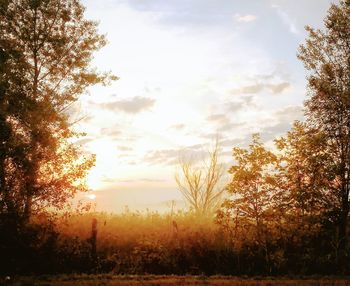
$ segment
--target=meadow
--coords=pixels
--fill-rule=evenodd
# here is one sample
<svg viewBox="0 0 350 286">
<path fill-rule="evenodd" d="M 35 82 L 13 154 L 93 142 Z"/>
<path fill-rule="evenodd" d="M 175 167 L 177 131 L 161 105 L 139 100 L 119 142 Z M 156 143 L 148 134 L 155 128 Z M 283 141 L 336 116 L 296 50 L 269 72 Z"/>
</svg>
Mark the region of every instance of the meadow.
<svg viewBox="0 0 350 286">
<path fill-rule="evenodd" d="M 214 222 L 213 218 L 199 218 L 194 213 L 180 211 L 173 213 L 160 214 L 156 212 L 126 212 L 119 214 L 97 213 L 91 213 L 72 215 L 67 218 L 62 218 L 57 221 L 57 230 L 60 234 L 62 244 L 74 244 L 79 244 L 80 249 L 72 255 L 84 252 L 89 252 L 92 232 L 92 220 L 97 219 L 97 227 L 96 250 L 98 258 L 95 267 L 97 271 L 107 272 L 111 271 L 120 274 L 143 274 L 147 273 L 156 274 L 199 274 L 206 273 L 214 275 L 215 271 L 210 262 L 213 254 L 220 243 L 219 228 Z"/>
<path fill-rule="evenodd" d="M 318 234 L 310 233 L 308 229 L 297 233 L 289 226 L 289 233 L 284 229 L 278 230 L 274 224 L 263 232 L 263 240 L 256 241 L 254 228 L 242 228 L 234 234 L 227 230 L 212 217 L 202 217 L 190 212 L 180 211 L 161 214 L 157 212 L 126 212 L 118 214 L 92 212 L 84 213 L 71 213 L 67 216 L 60 216 L 50 220 L 46 217 L 39 217 L 21 233 L 21 238 L 17 241 L 9 234 L 11 247 L 3 248 L 3 258 L 1 271 L 3 275 L 60 274 L 85 274 L 136 275 L 201 275 L 206 276 L 221 275 L 246 276 L 253 277 L 257 276 L 312 275 L 346 275 L 347 263 L 343 263 L 343 268 L 339 268 L 340 262 L 335 261 L 330 249 L 324 247 L 325 243 Z"/>
</svg>

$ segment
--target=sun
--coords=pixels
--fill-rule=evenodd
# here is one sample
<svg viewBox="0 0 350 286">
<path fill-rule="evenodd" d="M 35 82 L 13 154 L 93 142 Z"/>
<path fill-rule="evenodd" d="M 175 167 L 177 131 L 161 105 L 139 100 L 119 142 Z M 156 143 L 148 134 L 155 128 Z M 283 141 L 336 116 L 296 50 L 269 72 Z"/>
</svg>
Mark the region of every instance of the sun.
<svg viewBox="0 0 350 286">
<path fill-rule="evenodd" d="M 89 189 L 90 190 L 96 190 L 100 188 L 101 186 L 101 181 L 99 172 L 97 168 L 95 167 L 93 167 L 89 172 L 88 176 L 87 174 L 86 182 Z"/>
<path fill-rule="evenodd" d="M 86 195 L 87 198 L 91 200 L 95 200 L 96 199 L 96 195 L 91 193 L 90 193 Z"/>
</svg>

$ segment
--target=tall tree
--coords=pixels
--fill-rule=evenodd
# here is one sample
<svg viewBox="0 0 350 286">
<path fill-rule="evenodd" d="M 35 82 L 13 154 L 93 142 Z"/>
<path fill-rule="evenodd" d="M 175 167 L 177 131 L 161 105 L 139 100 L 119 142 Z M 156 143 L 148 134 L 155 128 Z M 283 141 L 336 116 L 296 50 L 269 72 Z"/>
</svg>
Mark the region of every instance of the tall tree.
<svg viewBox="0 0 350 286">
<path fill-rule="evenodd" d="M 2 58 L 0 101 L 0 122 L 2 130 L 0 162 L 0 196 L 2 212 L 14 212 L 28 220 L 33 211 L 39 210 L 46 206 L 61 208 L 68 198 L 73 196 L 78 191 L 86 188 L 83 181 L 86 171 L 92 166 L 94 159 L 90 157 L 84 157 L 79 148 L 70 143 L 69 139 L 79 135 L 73 130 L 68 115 L 70 107 L 89 86 L 99 83 L 103 84 L 116 77 L 106 74 L 100 74 L 90 67 L 93 53 L 105 45 L 105 37 L 97 33 L 97 23 L 84 19 L 84 8 L 78 0 L 0 0 L 0 50 Z"/>
<path fill-rule="evenodd" d="M 310 27 L 306 28 L 309 33 L 309 36 L 305 44 L 300 47 L 298 58 L 302 60 L 309 73 L 308 79 L 309 91 L 309 98 L 306 102 L 307 116 L 308 123 L 313 127 L 323 132 L 327 138 L 328 149 L 327 151 L 332 157 L 334 177 L 330 191 L 334 193 L 337 199 L 333 207 L 338 211 L 338 223 L 340 238 L 344 247 L 347 241 L 347 230 L 348 218 L 350 207 L 349 201 L 350 181 L 350 0 L 343 0 L 338 4 L 332 4 L 324 21 L 325 25 L 325 30 L 316 30 Z"/>
</svg>

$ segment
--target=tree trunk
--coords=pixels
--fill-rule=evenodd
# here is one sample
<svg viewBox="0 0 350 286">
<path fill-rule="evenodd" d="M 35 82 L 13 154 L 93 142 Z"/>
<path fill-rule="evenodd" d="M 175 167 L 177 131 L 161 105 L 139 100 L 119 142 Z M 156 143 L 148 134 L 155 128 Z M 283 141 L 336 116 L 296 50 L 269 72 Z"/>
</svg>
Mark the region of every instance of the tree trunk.
<svg viewBox="0 0 350 286">
<path fill-rule="evenodd" d="M 26 197 L 26 201 L 25 202 L 23 218 L 25 223 L 29 222 L 32 212 L 32 196 L 29 192 Z"/>
<path fill-rule="evenodd" d="M 343 186 L 342 207 L 340 215 L 339 224 L 339 235 L 340 249 L 345 249 L 347 245 L 348 238 L 347 231 L 348 218 L 349 210 L 349 206 L 348 195 L 346 194 L 346 190 L 345 186 Z"/>
</svg>

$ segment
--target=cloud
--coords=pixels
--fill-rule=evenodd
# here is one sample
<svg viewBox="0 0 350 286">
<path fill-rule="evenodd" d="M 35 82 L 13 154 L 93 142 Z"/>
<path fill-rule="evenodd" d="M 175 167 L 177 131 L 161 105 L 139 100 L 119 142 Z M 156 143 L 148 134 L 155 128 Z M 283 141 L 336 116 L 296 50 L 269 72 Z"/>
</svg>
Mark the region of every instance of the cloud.
<svg viewBox="0 0 350 286">
<path fill-rule="evenodd" d="M 255 94 L 261 92 L 264 88 L 265 85 L 260 83 L 258 83 L 256 84 L 243 86 L 243 87 L 236 89 L 234 89 L 230 92 L 235 95 L 236 94 Z"/>
<path fill-rule="evenodd" d="M 165 149 L 163 150 L 157 150 L 149 152 L 144 158 L 144 161 L 151 165 L 173 165 L 177 163 L 179 158 L 180 153 L 178 149 Z"/>
<path fill-rule="evenodd" d="M 225 147 L 229 147 L 231 148 L 240 146 L 244 145 L 249 141 L 247 141 L 249 137 L 248 136 L 243 138 L 229 139 L 224 139 L 219 142 L 220 146 Z"/>
<path fill-rule="evenodd" d="M 122 180 L 118 180 L 119 183 L 137 183 L 141 182 L 152 183 L 158 183 L 165 182 L 168 180 L 162 179 L 145 178 L 141 178 L 139 179 L 132 179 Z"/>
<path fill-rule="evenodd" d="M 218 130 L 218 131 L 222 132 L 229 131 L 238 127 L 240 127 L 246 123 L 234 123 L 230 122 L 230 123 L 225 124 L 219 127 Z"/>
<path fill-rule="evenodd" d="M 111 128 L 103 128 L 100 130 L 100 134 L 104 136 L 113 137 L 119 137 L 122 133 L 119 129 Z"/>
<path fill-rule="evenodd" d="M 243 76 L 241 85 L 228 91 L 232 94 L 235 95 L 239 94 L 244 95 L 249 95 L 244 98 L 244 100 L 248 106 L 254 99 L 253 94 L 257 94 L 263 92 L 269 92 L 273 94 L 277 94 L 282 93 L 286 90 L 291 87 L 290 79 L 290 75 L 288 71 L 288 67 L 282 62 L 278 62 L 273 65 L 271 72 L 264 73 L 260 73 L 256 74 Z"/>
<path fill-rule="evenodd" d="M 242 23 L 246 23 L 253 22 L 258 18 L 255 15 L 249 14 L 244 15 L 236 14 L 234 16 L 234 20 L 237 22 Z"/>
<path fill-rule="evenodd" d="M 280 17 L 282 21 L 288 28 L 291 33 L 296 35 L 299 34 L 300 34 L 300 32 L 297 28 L 294 20 L 284 11 L 277 5 L 272 5 L 272 8 L 276 9 L 277 11 L 278 16 Z"/>
<path fill-rule="evenodd" d="M 281 109 L 275 112 L 275 116 L 281 121 L 288 121 L 292 122 L 296 120 L 302 120 L 303 118 L 304 113 L 303 108 L 302 106 L 288 106 L 286 107 Z"/>
<path fill-rule="evenodd" d="M 241 110 L 246 107 L 250 107 L 255 106 L 254 100 L 254 96 L 250 95 L 248 96 L 244 96 L 240 98 L 242 100 L 236 101 L 226 102 L 224 106 L 227 111 L 232 112 L 237 112 Z"/>
<path fill-rule="evenodd" d="M 176 124 L 171 126 L 170 125 L 169 129 L 182 130 L 187 126 L 184 124 Z"/>
<path fill-rule="evenodd" d="M 275 94 L 282 93 L 282 92 L 290 87 L 290 83 L 288 82 L 281 82 L 283 83 L 275 84 L 271 84 L 267 85 L 267 88 L 271 90 L 273 94 Z"/>
<path fill-rule="evenodd" d="M 211 133 L 205 133 L 200 135 L 201 138 L 206 139 L 210 139 L 213 143 L 216 139 L 220 139 L 218 140 L 222 139 L 223 136 L 217 132 L 213 132 Z"/>
<path fill-rule="evenodd" d="M 254 100 L 254 96 L 245 96 L 241 98 L 244 104 L 249 105 L 247 106 L 255 105 Z"/>
<path fill-rule="evenodd" d="M 155 99 L 144 97 L 138 97 L 138 96 L 131 99 L 120 100 L 112 102 L 99 104 L 101 107 L 105 109 L 113 111 L 118 110 L 126 113 L 135 114 L 149 109 L 154 106 L 155 102 Z"/>
<path fill-rule="evenodd" d="M 229 120 L 225 114 L 214 114 L 207 117 L 208 122 L 209 121 L 216 122 L 227 122 Z"/>
<path fill-rule="evenodd" d="M 229 131 L 236 127 L 238 127 L 242 125 L 241 123 L 232 123 L 228 117 L 224 114 L 214 114 L 207 117 L 207 121 L 214 123 L 216 125 L 216 129 L 218 132 L 222 132 Z M 213 136 L 213 134 L 204 134 L 205 138 L 212 138 Z M 239 109 L 243 108 L 244 103 L 243 102 L 239 102 Z"/>
<path fill-rule="evenodd" d="M 242 102 L 229 102 L 227 106 L 227 110 L 229 111 L 236 112 L 240 111 L 244 106 L 244 103 Z"/>
<path fill-rule="evenodd" d="M 171 149 L 155 150 L 151 151 L 144 157 L 143 161 L 151 165 L 175 165 L 180 163 L 182 159 L 189 160 L 194 163 L 204 158 L 207 153 L 204 149 L 202 144 L 194 144 L 196 145 L 191 145 L 184 148 Z"/>
<path fill-rule="evenodd" d="M 123 138 L 124 145 L 125 143 L 127 144 L 131 144 L 129 143 L 135 142 L 141 139 L 142 137 L 142 135 L 138 134 L 129 134 Z"/>
<path fill-rule="evenodd" d="M 123 151 L 131 151 L 134 149 L 128 146 L 117 146 L 118 150 Z"/>
<path fill-rule="evenodd" d="M 261 92 L 265 90 L 267 90 L 273 93 L 273 94 L 277 94 L 281 93 L 287 89 L 291 86 L 289 82 L 271 83 L 258 83 L 260 82 L 250 85 L 243 86 L 239 88 L 231 90 L 231 94 L 235 95 L 240 94 L 256 94 Z"/>
<path fill-rule="evenodd" d="M 195 145 L 191 145 L 185 148 L 188 150 L 190 149 L 195 150 L 202 150 L 204 146 L 203 144 L 193 144 Z"/>
<path fill-rule="evenodd" d="M 303 111 L 302 106 L 296 106 L 288 106 L 274 111 L 270 118 L 261 123 L 261 128 L 258 132 L 261 136 L 262 140 L 266 142 L 275 138 L 285 133 L 290 129 L 292 125 L 295 120 L 303 120 Z M 251 134 L 254 133 L 249 127 L 245 121 L 240 123 L 230 123 L 226 125 L 223 125 L 220 131 L 227 131 L 231 130 L 235 128 L 239 128 L 241 136 L 241 138 L 232 138 L 225 136 L 220 139 L 219 143 L 221 147 L 223 147 L 224 151 L 221 155 L 231 155 L 227 148 L 240 147 L 246 148 L 250 144 L 251 140 Z M 213 136 L 213 134 L 208 134 L 204 137 Z M 237 134 L 236 132 L 232 132 L 229 134 Z M 249 132 L 243 132 L 243 130 L 247 131 Z"/>
<path fill-rule="evenodd" d="M 95 140 L 93 139 L 95 138 L 87 137 L 89 138 L 85 138 L 79 139 L 76 143 L 76 144 L 83 145 L 85 145 Z"/>
<path fill-rule="evenodd" d="M 275 124 L 264 128 L 261 132 L 262 140 L 267 141 L 276 138 L 277 136 L 281 135 L 289 130 L 295 120 L 302 120 L 303 118 L 303 108 L 300 106 L 289 106 L 279 110 L 274 113 L 274 116 L 276 120 Z"/>
<path fill-rule="evenodd" d="M 113 183 L 117 180 L 115 178 L 103 177 L 101 180 L 101 182 L 108 183 Z"/>
<path fill-rule="evenodd" d="M 94 118 L 94 116 L 90 115 L 86 115 L 83 117 L 82 118 L 80 122 L 84 123 L 88 123 L 92 121 Z"/>
</svg>

